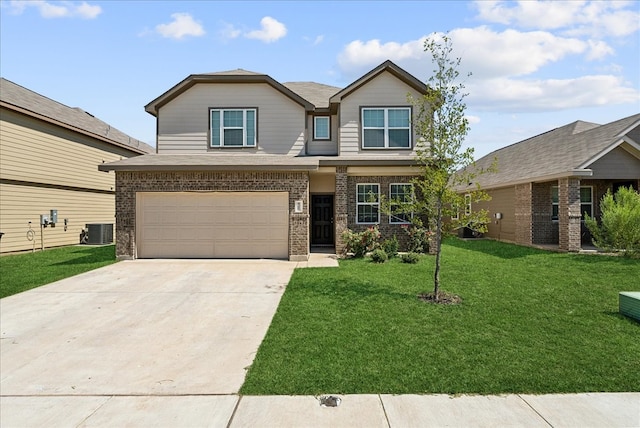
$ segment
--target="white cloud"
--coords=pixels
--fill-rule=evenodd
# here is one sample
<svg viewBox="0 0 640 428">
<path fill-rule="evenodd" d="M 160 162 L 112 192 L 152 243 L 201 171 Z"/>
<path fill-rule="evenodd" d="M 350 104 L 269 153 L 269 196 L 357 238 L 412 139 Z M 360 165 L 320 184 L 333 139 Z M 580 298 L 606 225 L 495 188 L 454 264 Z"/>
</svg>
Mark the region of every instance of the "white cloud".
<svg viewBox="0 0 640 428">
<path fill-rule="evenodd" d="M 467 99 L 468 105 L 476 110 L 511 112 L 553 111 L 576 108 L 632 103 L 640 101 L 640 92 L 636 89 L 627 85 L 621 78 L 610 75 L 589 75 L 571 79 L 521 80 L 502 78 L 494 79 L 468 85 L 470 95 Z"/>
<path fill-rule="evenodd" d="M 173 21 L 167 24 L 160 24 L 156 26 L 156 31 L 164 37 L 167 38 L 171 38 L 179 40 L 187 36 L 192 36 L 196 37 L 204 35 L 205 32 L 201 24 L 193 19 L 191 15 L 187 13 L 175 13 L 171 15 Z"/>
<path fill-rule="evenodd" d="M 471 115 L 465 115 L 466 119 L 468 120 L 469 124 L 476 124 L 481 122 L 481 120 L 479 116 Z"/>
<path fill-rule="evenodd" d="M 287 34 L 287 30 L 284 24 L 269 16 L 266 16 L 261 19 L 261 29 L 247 32 L 243 35 L 247 38 L 260 40 L 266 43 L 274 42 L 283 37 Z"/>
<path fill-rule="evenodd" d="M 57 18 L 72 18 L 76 17 L 86 19 L 93 19 L 103 12 L 99 5 L 91 5 L 83 1 L 82 3 L 66 1 L 54 3 L 43 0 L 12 0 L 9 4 L 10 12 L 14 14 L 20 14 L 24 12 L 27 7 L 32 7 L 37 8 L 41 16 L 48 19 Z"/>
<path fill-rule="evenodd" d="M 313 43 L 314 46 L 318 45 L 323 42 L 324 38 L 324 35 L 318 35 L 315 39 Z"/>
<path fill-rule="evenodd" d="M 608 36 L 619 37 L 630 35 L 640 29 L 640 13 L 637 8 L 637 3 L 633 1 L 547 1 L 475 1 L 479 13 L 477 18 L 485 21 L 507 25 L 514 25 L 524 29 L 561 30 L 569 36 L 588 35 L 598 37 Z"/>
<path fill-rule="evenodd" d="M 224 39 L 234 39 L 240 36 L 242 32 L 234 27 L 233 25 L 225 22 L 223 22 L 222 25 L 222 29 L 218 32 L 220 36 Z"/>
</svg>

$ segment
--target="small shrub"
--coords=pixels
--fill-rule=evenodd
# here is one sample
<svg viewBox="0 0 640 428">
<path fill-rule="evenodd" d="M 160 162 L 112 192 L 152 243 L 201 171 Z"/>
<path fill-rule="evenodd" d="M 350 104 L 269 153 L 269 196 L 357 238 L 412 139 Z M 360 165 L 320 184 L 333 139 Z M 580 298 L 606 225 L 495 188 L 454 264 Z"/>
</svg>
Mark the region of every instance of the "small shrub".
<svg viewBox="0 0 640 428">
<path fill-rule="evenodd" d="M 418 263 L 419 259 L 419 255 L 417 253 L 413 252 L 409 252 L 409 253 L 402 254 L 401 259 L 403 263 L 407 263 L 414 264 Z"/>
<path fill-rule="evenodd" d="M 356 257 L 364 257 L 365 254 L 372 251 L 378 247 L 378 241 L 380 238 L 380 233 L 377 226 L 372 226 L 361 232 L 355 232 L 347 228 L 342 234 L 342 238 L 345 244 L 345 253 L 352 253 Z"/>
<path fill-rule="evenodd" d="M 604 249 L 618 251 L 624 251 L 625 255 L 632 256 L 640 256 L 640 194 L 631 188 L 621 187 L 614 196 L 610 191 L 604 195 L 601 202 L 601 218 L 599 223 L 594 217 L 585 216 L 585 224 L 592 234 L 594 244 Z"/>
<path fill-rule="evenodd" d="M 376 263 L 383 263 L 387 261 L 388 260 L 388 256 L 386 252 L 382 249 L 375 249 L 371 254 L 372 261 Z"/>
<path fill-rule="evenodd" d="M 395 235 L 390 239 L 388 239 L 383 242 L 382 247 L 382 248 L 390 259 L 397 256 L 399 247 L 399 243 L 396 236 Z"/>
<path fill-rule="evenodd" d="M 432 236 L 433 236 L 433 232 L 422 226 L 413 225 L 411 226 L 404 226 L 403 229 L 409 237 L 408 251 L 412 252 L 421 253 L 427 253 L 429 250 L 429 242 Z"/>
</svg>

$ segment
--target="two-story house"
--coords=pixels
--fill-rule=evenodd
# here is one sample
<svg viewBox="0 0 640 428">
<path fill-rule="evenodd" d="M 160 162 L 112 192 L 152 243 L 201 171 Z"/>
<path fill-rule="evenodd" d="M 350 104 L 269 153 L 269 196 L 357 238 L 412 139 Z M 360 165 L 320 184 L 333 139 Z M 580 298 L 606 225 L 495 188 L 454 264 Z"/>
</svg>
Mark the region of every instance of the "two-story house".
<svg viewBox="0 0 640 428">
<path fill-rule="evenodd" d="M 359 230 L 377 224 L 384 237 L 397 236 L 401 242 L 405 238 L 401 226 L 408 223 L 408 214 L 387 216 L 380 209 L 381 194 L 392 200 L 411 196 L 410 179 L 419 172 L 415 167 L 416 136 L 412 126 L 414 111 L 406 96 L 419 97 L 426 93 L 427 85 L 388 60 L 343 89 L 310 82 L 280 83 L 266 75 L 240 70 L 216 73 L 191 75 L 148 104 L 144 109 L 157 118 L 157 153 L 100 165 L 99 170 L 116 172 L 116 205 L 117 255 L 121 258 L 283 258 L 291 260 L 306 260 L 313 246 L 327 246 L 342 250 L 341 232 L 348 228 Z"/>
</svg>

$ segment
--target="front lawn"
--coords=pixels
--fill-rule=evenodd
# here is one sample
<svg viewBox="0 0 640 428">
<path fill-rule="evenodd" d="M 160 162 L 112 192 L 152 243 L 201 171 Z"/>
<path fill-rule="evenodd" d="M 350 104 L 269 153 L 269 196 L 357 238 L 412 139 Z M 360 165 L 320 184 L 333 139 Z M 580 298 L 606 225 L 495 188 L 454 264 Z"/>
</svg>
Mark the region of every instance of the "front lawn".
<svg viewBox="0 0 640 428">
<path fill-rule="evenodd" d="M 416 295 L 432 289 L 433 256 L 424 256 L 417 265 L 402 264 L 397 258 L 380 266 L 367 259 L 340 261 L 340 268 L 297 269 L 293 276 L 241 390 L 241 394 L 258 395 L 264 394 L 447 393 L 451 394 L 548 393 L 602 391 L 640 391 L 640 324 L 618 314 L 618 291 L 640 290 L 640 261 L 617 257 L 553 253 L 486 240 L 468 241 L 453 239 L 443 245 L 442 289 L 462 296 L 463 304 L 452 306 L 435 305 L 419 301 Z"/>
<path fill-rule="evenodd" d="M 106 246 L 72 246 L 46 250 L 34 253 L 27 253 L 0 257 L 0 298 L 5 297 L 68 277 L 104 266 L 115 262 L 115 245 Z"/>
</svg>

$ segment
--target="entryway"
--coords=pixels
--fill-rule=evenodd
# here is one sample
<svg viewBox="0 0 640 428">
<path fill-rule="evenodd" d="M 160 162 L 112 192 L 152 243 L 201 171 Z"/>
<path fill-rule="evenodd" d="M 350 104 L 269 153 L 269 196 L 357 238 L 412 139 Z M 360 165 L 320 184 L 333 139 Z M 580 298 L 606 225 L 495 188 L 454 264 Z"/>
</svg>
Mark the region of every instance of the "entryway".
<svg viewBox="0 0 640 428">
<path fill-rule="evenodd" d="M 311 195 L 311 245 L 318 247 L 333 247 L 335 243 L 334 238 L 334 195 Z"/>
</svg>

